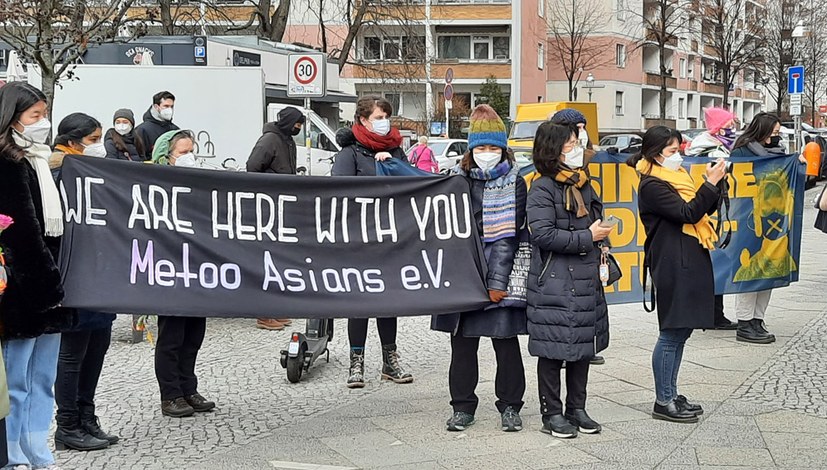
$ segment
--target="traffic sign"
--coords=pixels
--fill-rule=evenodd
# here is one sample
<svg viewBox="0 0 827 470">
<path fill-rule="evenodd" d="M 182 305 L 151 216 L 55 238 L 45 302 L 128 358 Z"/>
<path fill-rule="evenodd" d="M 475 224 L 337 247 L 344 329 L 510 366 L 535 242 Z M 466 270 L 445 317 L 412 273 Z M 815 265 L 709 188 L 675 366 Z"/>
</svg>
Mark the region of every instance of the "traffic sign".
<svg viewBox="0 0 827 470">
<path fill-rule="evenodd" d="M 801 94 L 791 94 L 790 97 L 790 104 L 793 105 L 801 105 L 802 103 L 802 99 L 803 95 Z"/>
<path fill-rule="evenodd" d="M 444 92 L 443 91 L 444 98 L 446 101 L 450 101 L 453 99 L 454 93 L 454 89 L 453 87 L 450 83 L 445 85 Z"/>
<path fill-rule="evenodd" d="M 802 107 L 799 103 L 798 105 L 791 105 L 790 108 L 790 115 L 793 116 L 798 116 L 802 115 Z"/>
<path fill-rule="evenodd" d="M 454 72 L 452 68 L 450 67 L 446 69 L 445 80 L 446 84 L 451 84 L 453 80 L 454 76 Z"/>
<path fill-rule="evenodd" d="M 446 111 L 447 110 L 451 110 L 453 109 L 452 102 L 453 101 L 447 100 L 446 99 L 444 103 Z"/>
<path fill-rule="evenodd" d="M 306 98 L 313 97 L 323 97 L 326 93 L 326 64 L 325 55 L 321 53 L 294 53 L 289 55 L 288 62 L 288 68 L 287 93 L 288 97 L 302 97 Z"/>
<path fill-rule="evenodd" d="M 805 70 L 804 66 L 794 66 L 788 68 L 788 93 L 792 95 L 793 94 L 801 94 L 804 92 L 805 74 Z"/>
<path fill-rule="evenodd" d="M 827 114 L 827 105 L 820 105 L 818 109 L 820 114 Z"/>
</svg>

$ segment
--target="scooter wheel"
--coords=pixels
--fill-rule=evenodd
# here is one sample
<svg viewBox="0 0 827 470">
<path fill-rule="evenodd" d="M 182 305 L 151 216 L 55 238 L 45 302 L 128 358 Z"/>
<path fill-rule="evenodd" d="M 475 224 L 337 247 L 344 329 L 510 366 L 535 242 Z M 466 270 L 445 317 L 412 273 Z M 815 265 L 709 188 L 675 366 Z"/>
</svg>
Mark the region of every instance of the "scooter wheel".
<svg viewBox="0 0 827 470">
<path fill-rule="evenodd" d="M 287 366 L 286 368 L 288 381 L 291 383 L 298 383 L 301 379 L 302 374 L 303 370 L 304 354 L 306 347 L 301 347 L 300 354 L 296 357 L 287 357 Z"/>
</svg>

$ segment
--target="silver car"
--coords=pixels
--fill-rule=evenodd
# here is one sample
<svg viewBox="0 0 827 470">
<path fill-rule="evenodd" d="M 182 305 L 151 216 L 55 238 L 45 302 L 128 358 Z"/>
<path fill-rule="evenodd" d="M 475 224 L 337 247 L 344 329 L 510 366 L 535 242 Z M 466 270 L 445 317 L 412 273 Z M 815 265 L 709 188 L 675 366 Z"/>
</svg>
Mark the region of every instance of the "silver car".
<svg viewBox="0 0 827 470">
<path fill-rule="evenodd" d="M 446 173 L 460 162 L 463 156 L 468 151 L 468 145 L 467 140 L 459 139 L 430 138 L 428 142 L 428 146 L 433 152 L 439 167 L 440 173 Z M 414 149 L 418 147 L 418 143 L 407 150 L 406 155 L 410 161 Z"/>
</svg>

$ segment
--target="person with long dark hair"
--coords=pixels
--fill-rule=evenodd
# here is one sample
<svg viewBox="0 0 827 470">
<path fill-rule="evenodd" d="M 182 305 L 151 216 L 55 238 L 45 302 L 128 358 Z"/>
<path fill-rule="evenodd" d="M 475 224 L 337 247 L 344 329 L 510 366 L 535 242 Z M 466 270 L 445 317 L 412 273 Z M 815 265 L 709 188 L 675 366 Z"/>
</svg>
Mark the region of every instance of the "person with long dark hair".
<svg viewBox="0 0 827 470">
<path fill-rule="evenodd" d="M 603 204 L 590 183 L 583 146 L 578 137 L 577 125 L 559 125 L 545 121 L 538 129 L 533 146 L 533 162 L 541 177 L 533 181 L 528 195 L 527 214 L 533 249 L 527 285 L 529 352 L 538 357 L 537 368 L 539 395 L 543 426 L 542 431 L 559 438 L 574 438 L 580 433 L 592 434 L 601 432 L 602 427 L 589 416 L 585 409 L 590 361 L 609 344 L 608 310 L 599 270 L 601 251 L 609 249 L 603 244 L 613 228 L 601 226 Z M 567 388 L 565 414 L 561 397 L 561 371 L 565 361 Z"/>
<path fill-rule="evenodd" d="M 644 279 L 650 270 L 656 302 L 660 333 L 652 354 L 652 363 L 656 395 L 652 416 L 657 419 L 678 422 L 697 422 L 704 409 L 677 392 L 677 381 L 685 344 L 694 329 L 711 329 L 714 325 L 714 277 L 710 253 L 719 237 L 709 217 L 717 210 L 722 191 L 722 182 L 726 175 L 726 163 L 722 158 L 707 166 L 706 181 L 699 186 L 682 166 L 683 159 L 679 152 L 682 139 L 680 132 L 662 126 L 655 126 L 644 134 L 641 153 L 631 157 L 627 163 L 638 171 L 641 178 L 639 186 L 639 212 L 646 234 L 644 249 Z"/>
<path fill-rule="evenodd" d="M 105 133 L 104 141 L 106 152 L 106 158 L 133 161 L 143 161 L 146 152 L 144 143 L 141 138 L 135 131 L 135 121 L 133 112 L 128 109 L 120 109 L 115 112 L 113 119 L 113 128 L 111 128 Z"/>
<path fill-rule="evenodd" d="M 351 128 L 341 129 L 337 134 L 337 141 L 342 149 L 336 156 L 332 172 L 332 176 L 376 176 L 376 161 L 394 157 L 407 162 L 404 152 L 401 148 L 402 138 L 398 129 L 392 127 L 390 119 L 393 112 L 390 102 L 381 97 L 369 95 L 361 98 L 357 101 L 354 122 Z M 405 372 L 399 363 L 396 341 L 397 331 L 397 317 L 385 317 L 375 319 L 382 346 L 383 366 L 380 378 L 398 383 L 411 383 L 414 377 L 409 373 Z M 365 386 L 364 371 L 364 351 L 367 337 L 368 319 L 348 319 L 348 334 L 350 345 L 350 364 L 347 386 L 351 388 L 361 388 Z"/>
<path fill-rule="evenodd" d="M 736 141 L 731 156 L 735 161 L 741 158 L 781 156 L 789 154 L 781 144 L 781 120 L 773 114 L 765 113 L 760 113 L 755 116 L 746 130 Z M 768 344 L 776 341 L 775 336 L 767 330 L 764 320 L 773 289 L 769 289 L 757 292 L 740 293 L 736 295 L 736 315 L 738 322 L 735 340 L 755 344 Z M 760 216 L 756 216 L 759 222 L 755 229 L 758 236 L 763 238 L 765 234 L 770 238 L 783 235 L 780 227 L 777 232 L 764 234 L 760 222 Z M 802 155 L 800 162 L 806 163 Z"/>
<path fill-rule="evenodd" d="M 64 295 L 59 271 L 55 263 L 63 230 L 63 213 L 58 190 L 50 172 L 48 162 L 52 152 L 46 142 L 51 131 L 45 95 L 38 89 L 21 82 L 13 82 L 0 87 L 0 214 L 11 217 L 14 223 L 0 234 L 0 243 L 10 275 L 10 281 L 0 304 L 0 332 L 10 400 L 10 412 L 5 424 L 8 465 L 37 469 L 56 468 L 54 457 L 46 442 L 54 410 L 54 386 L 60 345 L 60 330 L 74 323 L 73 312 L 58 307 Z"/>
<path fill-rule="evenodd" d="M 514 162 L 514 158 L 507 146 L 506 128 L 494 109 L 487 105 L 478 105 L 471 114 L 469 128 L 469 150 L 451 173 L 465 178 L 470 185 L 472 206 L 476 224 L 484 246 L 484 253 L 488 268 L 486 280 L 491 305 L 476 311 L 434 316 L 430 328 L 451 334 L 451 362 L 449 372 L 449 384 L 453 414 L 446 424 L 449 431 L 462 431 L 475 422 L 474 416 L 479 400 L 475 393 L 479 377 L 478 350 L 481 337 L 490 337 L 496 354 L 497 370 L 495 382 L 496 406 L 501 416 L 501 430 L 508 432 L 521 431 L 523 422 L 519 414 L 524 403 L 525 375 L 518 335 L 527 333 L 526 326 L 525 303 L 519 304 L 509 297 L 508 287 L 516 253 L 519 247 L 519 232 L 525 221 L 526 184 Z"/>
<path fill-rule="evenodd" d="M 77 310 L 78 323 L 69 328 L 63 330 L 61 340 L 55 387 L 55 396 L 57 404 L 55 445 L 58 450 L 70 449 L 86 451 L 104 449 L 120 439 L 103 431 L 95 412 L 95 394 L 102 370 L 104 359 L 110 345 L 112 325 L 116 315 L 84 310 Z M 96 119 L 83 113 L 74 113 L 67 116 L 59 123 L 56 138 L 56 152 L 52 155 L 53 173 L 57 174 L 57 182 L 60 183 L 60 170 L 65 154 L 92 154 L 101 158 L 100 149 L 101 125 Z"/>
</svg>

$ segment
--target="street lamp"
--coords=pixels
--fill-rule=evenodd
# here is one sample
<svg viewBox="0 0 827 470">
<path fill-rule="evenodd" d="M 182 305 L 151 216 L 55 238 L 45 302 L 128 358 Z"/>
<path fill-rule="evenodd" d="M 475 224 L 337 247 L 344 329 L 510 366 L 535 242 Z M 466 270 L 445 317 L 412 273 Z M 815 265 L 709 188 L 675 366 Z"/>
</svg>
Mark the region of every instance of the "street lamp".
<svg viewBox="0 0 827 470">
<path fill-rule="evenodd" d="M 588 97 L 590 103 L 592 100 L 592 89 L 594 85 L 595 78 L 591 72 L 589 72 L 586 79 L 587 83 L 588 93 Z"/>
</svg>

